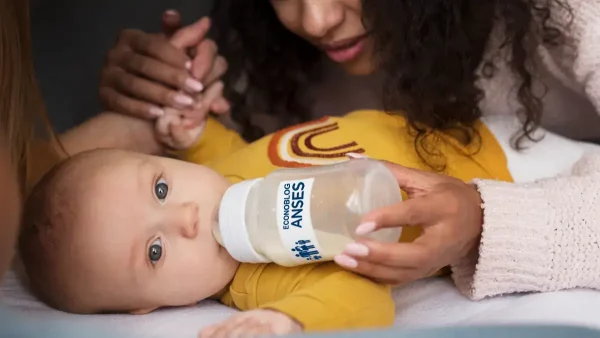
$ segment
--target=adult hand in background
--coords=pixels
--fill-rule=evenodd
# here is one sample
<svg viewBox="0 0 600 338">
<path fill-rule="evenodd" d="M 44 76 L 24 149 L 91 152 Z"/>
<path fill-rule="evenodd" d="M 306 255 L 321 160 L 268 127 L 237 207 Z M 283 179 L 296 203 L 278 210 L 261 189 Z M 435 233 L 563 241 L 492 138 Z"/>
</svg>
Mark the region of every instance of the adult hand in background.
<svg viewBox="0 0 600 338">
<path fill-rule="evenodd" d="M 228 103 L 222 98 L 208 102 L 202 102 L 202 92 L 217 82 L 227 69 L 227 62 L 218 55 L 216 45 L 211 39 L 205 39 L 210 26 L 210 19 L 203 18 L 188 26 L 181 28 L 181 17 L 177 11 L 166 11 L 163 16 L 163 34 L 151 34 L 136 30 L 126 30 L 121 33 L 115 46 L 109 51 L 106 63 L 102 71 L 100 87 L 100 97 L 106 109 L 120 113 L 143 118 L 156 118 L 165 114 L 165 107 L 176 109 L 184 112 L 190 123 L 196 122 L 195 116 L 199 106 L 208 105 L 207 109 L 223 112 L 230 110 Z"/>
<path fill-rule="evenodd" d="M 475 187 L 448 176 L 408 168 L 395 164 L 384 162 L 396 178 L 400 188 L 406 192 L 409 198 L 403 202 L 373 211 L 364 217 L 360 226 L 356 228 L 357 235 L 364 235 L 382 228 L 394 227 L 423 226 L 422 235 L 411 243 L 384 243 L 366 239 L 362 239 L 348 245 L 343 253 L 335 258 L 336 263 L 349 270 L 390 285 L 397 285 L 430 276 L 440 269 L 459 262 L 478 246 L 482 228 L 483 216 L 480 196 Z"/>
</svg>

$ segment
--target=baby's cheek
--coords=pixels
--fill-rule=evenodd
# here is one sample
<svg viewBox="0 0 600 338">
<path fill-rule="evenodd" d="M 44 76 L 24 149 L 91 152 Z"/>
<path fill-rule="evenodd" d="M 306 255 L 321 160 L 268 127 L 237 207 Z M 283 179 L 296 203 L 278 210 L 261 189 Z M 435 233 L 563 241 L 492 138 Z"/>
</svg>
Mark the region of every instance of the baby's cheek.
<svg viewBox="0 0 600 338">
<path fill-rule="evenodd" d="M 173 300 L 177 300 L 178 305 L 185 305 L 197 302 L 212 295 L 211 294 L 212 284 L 214 284 L 212 267 L 214 267 L 216 258 L 209 250 L 206 250 L 207 245 L 199 237 L 195 240 L 183 239 L 169 245 L 172 250 L 166 253 L 166 259 L 164 269 L 160 272 L 162 283 L 165 287 L 164 291 L 170 293 Z M 205 234 L 199 234 L 199 236 L 205 236 Z M 177 248 L 173 248 L 174 244 Z"/>
</svg>

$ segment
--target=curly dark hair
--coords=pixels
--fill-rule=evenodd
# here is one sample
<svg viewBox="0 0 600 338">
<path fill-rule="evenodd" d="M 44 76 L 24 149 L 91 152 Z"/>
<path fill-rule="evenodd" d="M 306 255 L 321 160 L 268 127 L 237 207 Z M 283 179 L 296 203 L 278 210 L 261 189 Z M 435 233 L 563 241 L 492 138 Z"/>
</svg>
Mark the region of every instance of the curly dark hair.
<svg viewBox="0 0 600 338">
<path fill-rule="evenodd" d="M 504 33 L 502 48 L 508 48 L 508 63 L 518 81 L 518 98 L 523 107 L 517 113 L 524 118 L 522 128 L 513 145 L 518 148 L 522 138 L 533 139 L 532 134 L 539 125 L 543 107 L 541 98 L 532 92 L 533 70 L 532 53 L 540 43 L 555 46 L 565 43 L 562 32 L 567 27 L 558 27 L 552 20 L 552 11 L 558 8 L 572 14 L 570 7 L 562 0 L 362 0 L 363 22 L 375 39 L 376 65 L 385 77 L 382 101 L 387 113 L 403 113 L 416 134 L 415 145 L 423 144 L 433 130 L 463 130 L 463 144 L 469 144 L 478 137 L 472 129 L 474 122 L 483 115 L 478 105 L 485 93 L 476 85 L 479 67 L 483 65 L 483 76 L 493 78 L 496 68 L 493 60 L 486 60 L 486 48 L 494 27 L 500 27 Z M 231 64 L 225 78 L 227 90 L 226 95 L 233 103 L 232 116 L 242 127 L 245 139 L 253 140 L 263 135 L 265 131 L 259 126 L 253 125 L 250 117 L 253 112 L 259 111 L 280 117 L 288 124 L 307 121 L 310 101 L 304 89 L 319 76 L 312 71 L 322 58 L 320 52 L 310 44 L 286 29 L 280 22 L 268 0 L 219 0 L 213 14 L 215 38 L 221 53 Z M 233 84 L 242 78 L 246 84 L 244 91 L 237 90 Z"/>
</svg>

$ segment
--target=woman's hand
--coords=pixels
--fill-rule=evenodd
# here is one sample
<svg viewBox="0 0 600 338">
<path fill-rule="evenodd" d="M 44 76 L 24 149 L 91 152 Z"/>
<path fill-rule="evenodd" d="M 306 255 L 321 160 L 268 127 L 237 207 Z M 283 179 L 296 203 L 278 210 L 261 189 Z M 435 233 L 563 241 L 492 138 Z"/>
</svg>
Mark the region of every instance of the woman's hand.
<svg viewBox="0 0 600 338">
<path fill-rule="evenodd" d="M 164 34 L 150 34 L 137 30 L 126 30 L 122 32 L 116 44 L 109 52 L 107 60 L 102 72 L 100 88 L 100 98 L 108 110 L 144 118 L 154 118 L 164 115 L 164 107 L 182 110 L 194 123 L 194 113 L 199 105 L 205 104 L 212 105 L 211 109 L 229 110 L 227 102 L 222 99 L 209 103 L 198 101 L 202 91 L 210 86 L 223 75 L 227 68 L 226 60 L 218 55 L 216 44 L 205 37 L 210 27 L 210 19 L 203 18 L 188 26 L 181 28 L 181 19 L 178 12 L 168 10 L 163 16 L 163 26 Z"/>
<path fill-rule="evenodd" d="M 371 240 L 360 240 L 347 246 L 343 254 L 336 257 L 335 262 L 345 268 L 389 285 L 397 285 L 430 276 L 444 267 L 457 263 L 478 246 L 482 229 L 483 215 L 480 196 L 475 187 L 449 176 L 412 169 L 386 162 L 387 166 L 395 176 L 401 189 L 408 194 L 409 199 L 398 204 L 372 211 L 363 218 L 362 223 L 356 230 L 358 235 L 363 235 L 382 228 L 404 226 L 423 226 L 422 235 L 411 243 L 383 243 Z"/>
</svg>

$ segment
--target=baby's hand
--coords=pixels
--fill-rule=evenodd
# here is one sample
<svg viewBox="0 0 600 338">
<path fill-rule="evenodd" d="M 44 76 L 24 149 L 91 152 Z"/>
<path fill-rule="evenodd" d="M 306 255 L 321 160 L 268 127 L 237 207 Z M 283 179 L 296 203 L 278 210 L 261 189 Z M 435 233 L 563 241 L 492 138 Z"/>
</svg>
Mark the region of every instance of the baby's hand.
<svg viewBox="0 0 600 338">
<path fill-rule="evenodd" d="M 182 111 L 171 108 L 164 108 L 165 114 L 157 119 L 155 123 L 155 131 L 159 141 L 170 148 L 176 150 L 181 150 L 189 148 L 198 141 L 204 129 L 206 122 L 210 113 L 220 114 L 227 114 L 230 108 L 228 103 L 223 97 L 223 83 L 219 81 L 213 84 L 203 92 L 196 95 L 195 99 L 198 103 L 190 110 Z"/>
<path fill-rule="evenodd" d="M 268 310 L 250 310 L 252 311 L 242 312 L 233 316 L 221 323 L 207 327 L 200 332 L 199 338 L 211 338 L 234 337 L 242 336 L 245 337 L 253 337 L 269 335 L 274 336 L 285 335 L 294 333 L 298 333 L 302 331 L 302 326 L 296 321 L 284 314 L 276 311 Z"/>
<path fill-rule="evenodd" d="M 155 125 L 155 131 L 157 139 L 164 145 L 175 150 L 183 150 L 189 148 L 198 141 L 204 129 L 206 122 L 202 122 L 198 125 L 194 126 L 188 126 L 179 111 L 169 108 L 165 108 L 165 114 L 156 120 Z"/>
</svg>

